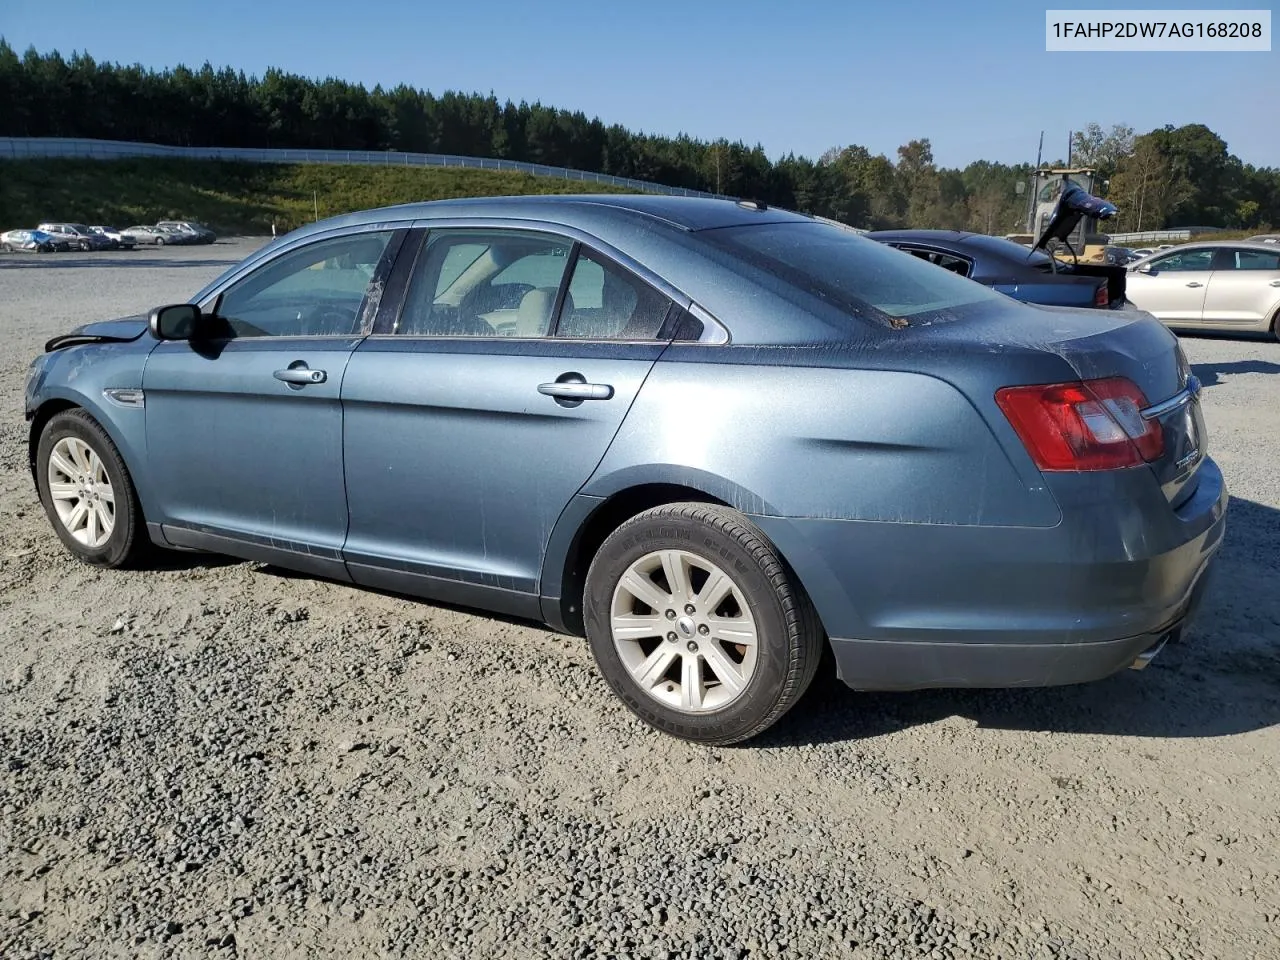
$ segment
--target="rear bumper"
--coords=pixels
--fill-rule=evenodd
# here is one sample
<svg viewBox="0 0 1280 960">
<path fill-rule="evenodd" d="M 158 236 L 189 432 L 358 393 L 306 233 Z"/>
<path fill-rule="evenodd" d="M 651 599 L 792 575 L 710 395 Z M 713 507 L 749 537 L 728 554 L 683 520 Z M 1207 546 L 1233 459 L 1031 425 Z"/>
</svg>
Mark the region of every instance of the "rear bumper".
<svg viewBox="0 0 1280 960">
<path fill-rule="evenodd" d="M 856 690 L 911 690 L 944 687 L 987 688 L 1038 687 L 1094 682 L 1126 669 L 1144 669 L 1166 644 L 1179 641 L 1196 612 L 1209 578 L 1210 566 L 1201 577 L 1182 616 L 1162 630 L 1115 640 L 1075 643 L 962 643 L 852 640 L 832 638 L 830 642 L 836 660 L 839 679 Z"/>
<path fill-rule="evenodd" d="M 997 687 L 1054 685 L 1095 680 L 1130 666 L 1144 651 L 1181 632 L 1197 608 L 1208 581 L 1207 574 L 1225 532 L 1228 493 L 1217 465 L 1207 457 L 1198 471 L 1194 493 L 1174 510 L 1163 496 L 1151 470 L 1118 471 L 1109 478 L 1068 478 L 1053 488 L 1064 518 L 1055 527 L 996 527 L 752 517 L 792 566 L 818 610 L 846 684 L 863 689 L 906 689 L 943 686 Z"/>
</svg>

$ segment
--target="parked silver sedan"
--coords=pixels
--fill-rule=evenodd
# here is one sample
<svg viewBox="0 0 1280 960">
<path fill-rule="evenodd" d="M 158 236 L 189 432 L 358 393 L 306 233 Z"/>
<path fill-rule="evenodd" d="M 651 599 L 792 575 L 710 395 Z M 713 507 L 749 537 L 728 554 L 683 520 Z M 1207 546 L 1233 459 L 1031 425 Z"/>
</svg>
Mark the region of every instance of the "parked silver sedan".
<svg viewBox="0 0 1280 960">
<path fill-rule="evenodd" d="M 162 246 L 173 241 L 169 233 L 154 226 L 144 225 L 135 225 L 123 230 L 122 234 L 131 237 L 137 245 L 150 244 Z"/>
<path fill-rule="evenodd" d="M 1280 339 L 1280 246 L 1248 241 L 1190 243 L 1149 257 L 1130 265 L 1126 289 L 1128 299 L 1140 309 L 1151 313 L 1173 329 L 1270 332 Z"/>
</svg>

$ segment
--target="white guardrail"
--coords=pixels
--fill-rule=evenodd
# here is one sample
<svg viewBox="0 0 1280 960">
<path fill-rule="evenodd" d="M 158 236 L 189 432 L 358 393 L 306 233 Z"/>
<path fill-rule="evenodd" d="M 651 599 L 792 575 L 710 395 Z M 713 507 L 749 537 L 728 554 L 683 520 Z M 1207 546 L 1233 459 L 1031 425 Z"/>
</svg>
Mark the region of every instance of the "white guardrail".
<svg viewBox="0 0 1280 960">
<path fill-rule="evenodd" d="M 625 189 L 676 196 L 717 197 L 714 193 L 664 185 L 646 181 L 547 165 L 492 158 L 386 151 L 362 151 L 176 146 L 141 142 L 78 138 L 34 138 L 0 137 L 0 159 L 67 158 L 106 160 L 139 157 L 161 157 L 177 159 L 204 159 L 255 162 L 457 167 L 514 172 L 617 186 Z"/>
<path fill-rule="evenodd" d="M 1193 235 L 1220 232 L 1225 228 L 1217 227 L 1201 226 L 1170 229 L 1166 230 L 1123 233 L 1108 233 L 1112 243 L 1119 245 L 1141 244 L 1150 242 L 1169 241 L 1188 241 Z"/>
</svg>

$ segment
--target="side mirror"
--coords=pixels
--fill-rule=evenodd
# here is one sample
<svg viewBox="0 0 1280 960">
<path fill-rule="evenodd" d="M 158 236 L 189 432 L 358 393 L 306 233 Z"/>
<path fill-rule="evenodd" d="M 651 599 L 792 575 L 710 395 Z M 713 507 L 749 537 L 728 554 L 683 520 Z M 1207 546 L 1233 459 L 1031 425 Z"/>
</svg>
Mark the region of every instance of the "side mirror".
<svg viewBox="0 0 1280 960">
<path fill-rule="evenodd" d="M 149 325 L 152 335 L 158 340 L 190 340 L 196 336 L 202 314 L 199 307 L 193 304 L 174 304 L 153 309 L 149 316 Z"/>
<path fill-rule="evenodd" d="M 1152 271 L 1152 264 L 1144 263 L 1136 266 L 1133 269 L 1137 272 L 1145 274 L 1150 274 Z"/>
</svg>

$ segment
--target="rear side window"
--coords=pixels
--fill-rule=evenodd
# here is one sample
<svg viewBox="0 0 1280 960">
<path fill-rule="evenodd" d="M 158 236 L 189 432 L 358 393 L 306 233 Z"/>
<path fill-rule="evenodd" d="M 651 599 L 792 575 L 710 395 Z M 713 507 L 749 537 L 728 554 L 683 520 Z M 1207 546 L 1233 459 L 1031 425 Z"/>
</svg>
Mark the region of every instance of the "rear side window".
<svg viewBox="0 0 1280 960">
<path fill-rule="evenodd" d="M 1275 271 L 1280 270 L 1280 251 L 1275 252 L 1244 249 L 1229 250 L 1229 268 L 1239 270 L 1252 270 Z"/>
<path fill-rule="evenodd" d="M 843 311 L 891 326 L 905 326 L 913 320 L 938 319 L 949 310 L 984 303 L 1007 303 L 1004 297 L 980 284 L 877 241 L 821 222 L 763 224 L 707 231 L 701 235 L 713 245 L 778 278 L 804 294 L 815 296 Z"/>
</svg>

